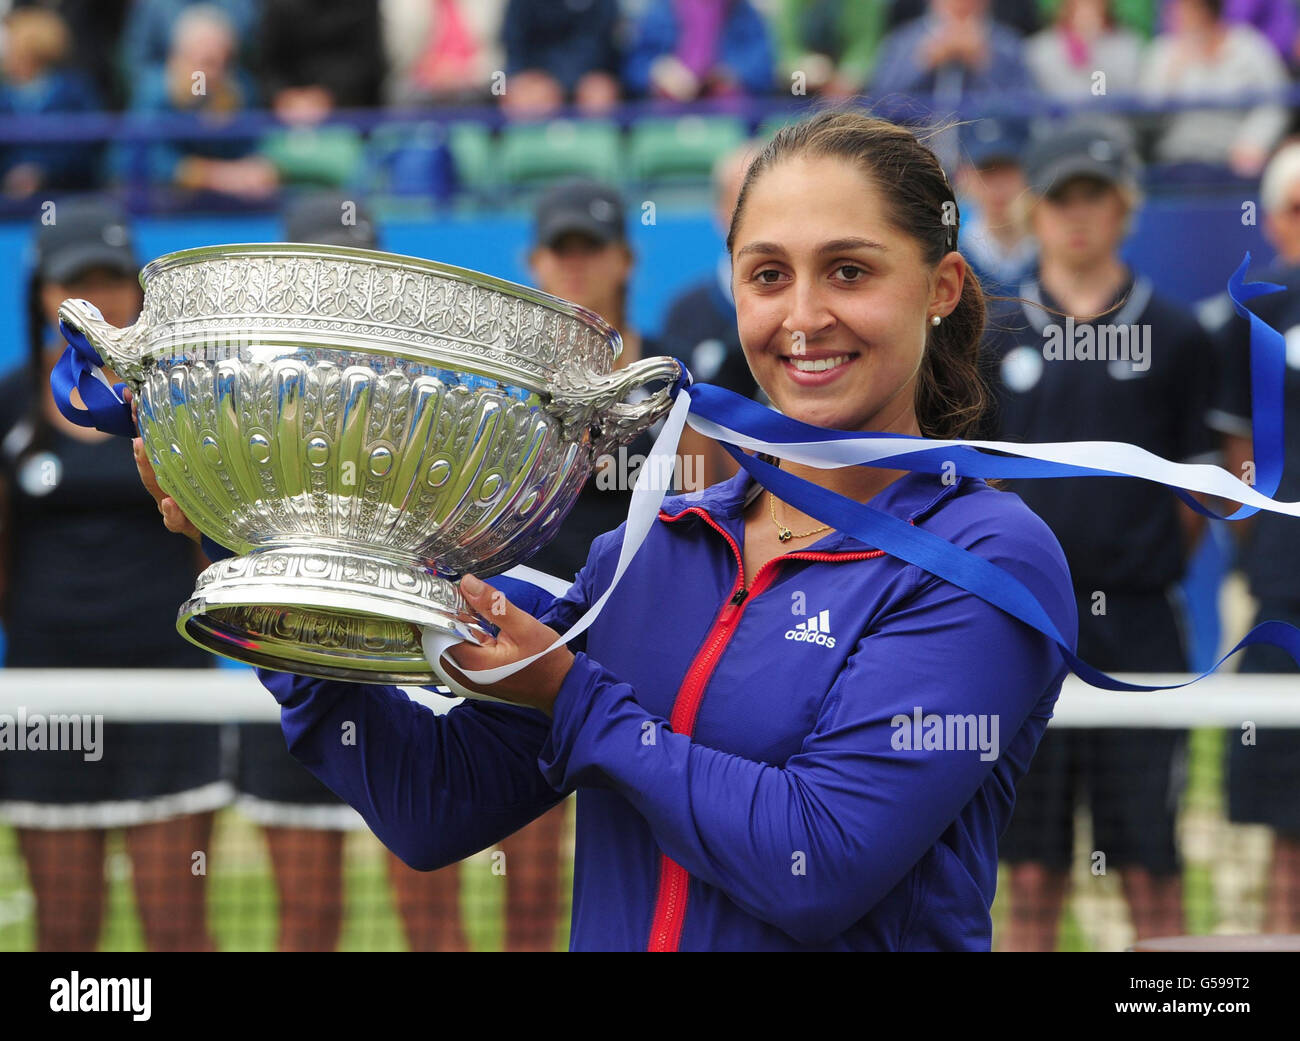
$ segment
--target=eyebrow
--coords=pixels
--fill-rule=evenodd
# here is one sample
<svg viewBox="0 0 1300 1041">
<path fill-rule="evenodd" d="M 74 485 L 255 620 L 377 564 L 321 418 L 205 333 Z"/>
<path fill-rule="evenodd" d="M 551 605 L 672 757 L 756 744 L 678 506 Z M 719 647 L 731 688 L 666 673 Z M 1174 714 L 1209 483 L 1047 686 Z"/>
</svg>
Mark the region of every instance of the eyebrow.
<svg viewBox="0 0 1300 1041">
<path fill-rule="evenodd" d="M 888 252 L 888 248 L 882 244 L 868 239 L 857 237 L 848 237 L 829 241 L 818 247 L 817 253 L 821 255 L 864 249 Z M 775 243 L 759 241 L 745 246 L 736 254 L 736 260 L 751 254 L 774 255 L 785 253 L 784 248 Z"/>
</svg>

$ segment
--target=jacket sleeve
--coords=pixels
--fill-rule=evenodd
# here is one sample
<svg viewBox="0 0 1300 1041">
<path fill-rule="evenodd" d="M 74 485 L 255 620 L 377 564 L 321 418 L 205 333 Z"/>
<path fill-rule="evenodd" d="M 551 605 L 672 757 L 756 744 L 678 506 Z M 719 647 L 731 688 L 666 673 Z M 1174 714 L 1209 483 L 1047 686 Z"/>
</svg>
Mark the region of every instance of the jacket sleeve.
<svg viewBox="0 0 1300 1041">
<path fill-rule="evenodd" d="M 825 700 L 801 749 L 782 766 L 756 762 L 694 742 L 639 705 L 636 691 L 584 653 L 578 655 L 557 699 L 551 733 L 542 752 L 542 769 L 556 787 L 601 786 L 618 791 L 643 815 L 662 851 L 698 879 L 721 890 L 740 907 L 803 943 L 821 943 L 838 935 L 869 912 L 933 846 L 996 769 L 999 777 L 1001 813 L 1009 813 L 1013 786 L 1037 742 L 1023 736 L 1002 759 L 979 750 L 914 750 L 910 742 L 914 712 L 943 717 L 982 714 L 994 748 L 1004 752 L 1038 706 L 1029 730 L 1043 727 L 1066 670 L 1058 650 L 1047 638 L 967 592 L 927 576 L 921 589 L 860 640 Z"/>
<path fill-rule="evenodd" d="M 325 680 L 259 669 L 259 678 L 282 706 L 281 725 L 290 753 L 333 792 L 357 810 L 383 844 L 414 869 L 431 870 L 462 859 L 505 838 L 562 800 L 569 791 L 549 784 L 538 768 L 538 756 L 550 726 L 544 714 L 524 707 L 468 700 L 439 716 L 395 687 Z M 550 598 L 527 600 L 519 587 L 502 578 L 488 580 L 526 609 L 540 611 L 555 626 L 565 629 L 585 606 L 582 575 L 564 599 L 548 605 Z"/>
</svg>

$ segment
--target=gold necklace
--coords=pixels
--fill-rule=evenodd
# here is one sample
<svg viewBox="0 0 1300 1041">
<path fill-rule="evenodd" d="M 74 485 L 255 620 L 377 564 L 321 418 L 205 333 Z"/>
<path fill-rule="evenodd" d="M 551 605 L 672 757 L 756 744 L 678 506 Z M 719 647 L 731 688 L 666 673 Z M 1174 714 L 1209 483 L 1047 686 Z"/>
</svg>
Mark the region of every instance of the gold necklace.
<svg viewBox="0 0 1300 1041">
<path fill-rule="evenodd" d="M 778 539 L 783 543 L 787 542 L 794 538 L 801 538 L 824 531 L 829 530 L 831 526 L 827 525 L 802 533 L 795 533 L 789 528 L 781 524 L 777 519 L 775 512 L 775 497 L 769 490 L 769 507 L 773 521 L 778 529 Z"/>
</svg>

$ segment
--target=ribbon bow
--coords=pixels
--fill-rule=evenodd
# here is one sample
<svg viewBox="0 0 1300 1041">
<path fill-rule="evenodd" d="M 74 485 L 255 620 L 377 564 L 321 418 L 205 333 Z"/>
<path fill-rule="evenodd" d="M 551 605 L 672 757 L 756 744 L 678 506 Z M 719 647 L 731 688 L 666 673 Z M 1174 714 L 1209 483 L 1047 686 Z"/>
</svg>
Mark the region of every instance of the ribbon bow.
<svg viewBox="0 0 1300 1041">
<path fill-rule="evenodd" d="M 82 333 L 60 320 L 60 331 L 69 345 L 57 363 L 51 375 L 51 385 L 56 406 L 65 418 L 79 426 L 98 429 L 107 433 L 132 438 L 137 434 L 130 406 L 124 400 L 125 383 L 110 384 L 102 371 L 103 359 Z M 82 409 L 74 406 L 70 398 L 74 388 L 86 407 Z M 101 318 L 100 312 L 86 301 L 80 301 Z"/>
</svg>

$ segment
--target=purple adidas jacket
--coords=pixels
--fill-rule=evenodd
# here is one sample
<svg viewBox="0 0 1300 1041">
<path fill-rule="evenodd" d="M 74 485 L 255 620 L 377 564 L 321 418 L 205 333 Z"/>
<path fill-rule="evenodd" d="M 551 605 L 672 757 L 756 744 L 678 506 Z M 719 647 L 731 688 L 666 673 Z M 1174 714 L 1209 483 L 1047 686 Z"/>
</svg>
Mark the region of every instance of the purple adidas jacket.
<svg viewBox="0 0 1300 1041">
<path fill-rule="evenodd" d="M 283 731 L 292 754 L 362 814 L 385 845 L 414 868 L 436 869 L 490 847 L 577 790 L 577 826 L 571 950 L 988 950 L 999 836 L 1010 818 L 1017 786 L 1045 729 L 1067 668 L 1052 641 L 974 596 L 839 532 L 769 562 L 755 575 L 741 575 L 742 510 L 760 489 L 744 471 L 698 495 L 668 497 L 644 544 L 597 621 L 571 644 L 577 655 L 549 718 L 533 710 L 487 702 L 464 702 L 440 717 L 396 689 L 258 673 L 282 706 Z M 946 486 L 936 476 L 908 472 L 869 502 L 1004 567 L 1032 591 L 1073 646 L 1078 624 L 1068 568 L 1054 535 L 1017 497 L 966 477 Z M 595 539 L 588 562 L 565 597 L 530 604 L 523 586 L 501 578 L 492 582 L 561 633 L 608 587 L 618 557 L 622 528 Z M 356 745 L 340 742 L 346 722 L 356 723 Z"/>
</svg>

